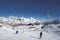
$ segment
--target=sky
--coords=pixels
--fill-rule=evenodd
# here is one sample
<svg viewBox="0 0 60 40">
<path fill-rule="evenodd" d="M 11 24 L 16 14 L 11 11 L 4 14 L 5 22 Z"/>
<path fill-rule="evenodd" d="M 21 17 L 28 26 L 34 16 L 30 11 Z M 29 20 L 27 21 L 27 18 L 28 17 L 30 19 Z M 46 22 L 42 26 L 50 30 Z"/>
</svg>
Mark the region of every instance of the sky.
<svg viewBox="0 0 60 40">
<path fill-rule="evenodd" d="M 9 16 L 14 16 L 23 17 L 21 16 L 29 18 L 30 17 L 32 17 L 38 19 L 45 19 L 46 17 L 46 15 L 44 13 L 47 11 L 51 12 L 51 18 L 53 19 L 60 18 L 60 0 L 0 0 L 0 16 L 8 17 Z"/>
</svg>

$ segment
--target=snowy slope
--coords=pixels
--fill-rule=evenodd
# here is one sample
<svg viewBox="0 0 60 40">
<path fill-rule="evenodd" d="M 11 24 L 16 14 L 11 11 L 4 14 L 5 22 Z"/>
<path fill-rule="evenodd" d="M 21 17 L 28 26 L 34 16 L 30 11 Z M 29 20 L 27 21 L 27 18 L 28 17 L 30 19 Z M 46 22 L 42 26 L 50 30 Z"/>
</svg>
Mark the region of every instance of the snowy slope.
<svg viewBox="0 0 60 40">
<path fill-rule="evenodd" d="M 37 20 L 39 23 L 42 23 L 40 21 L 33 18 L 24 18 L 24 17 L 18 18 L 18 17 L 13 17 L 13 16 L 10 17 L 9 18 L 5 18 L 5 17 L 0 18 L 0 23 L 1 25 L 0 25 L 0 40 L 60 40 L 60 36 L 59 35 L 60 35 L 60 33 L 56 33 L 60 31 L 60 24 L 48 24 L 48 25 L 44 25 L 44 28 L 43 29 L 40 28 L 43 26 L 43 24 L 40 24 L 40 25 L 29 25 L 28 27 L 27 25 L 22 26 L 22 25 L 21 26 L 19 25 L 19 26 L 15 26 L 15 27 L 14 26 L 11 26 L 13 24 L 17 25 L 18 24 L 22 23 L 23 24 L 35 23 Z M 41 39 L 39 39 L 39 33 L 42 31 L 43 34 Z M 16 34 L 16 30 L 18 30 L 19 31 L 18 34 Z M 11 25 L 10 25 L 11 24 Z"/>
<path fill-rule="evenodd" d="M 39 35 L 40 31 L 38 30 L 33 31 L 35 30 L 31 30 L 27 27 L 29 26 L 24 26 L 14 27 L 14 29 L 12 29 L 12 27 L 8 25 L 9 26 L 4 26 L 0 28 L 0 40 L 60 40 L 60 36 L 57 35 L 53 33 L 47 32 L 42 29 L 43 34 L 41 39 L 39 39 Z M 16 30 L 20 31 L 19 32 L 18 34 L 15 34 Z M 35 28 L 39 28 L 41 30 L 40 26 L 39 26 L 37 27 Z"/>
<path fill-rule="evenodd" d="M 43 32 L 43 35 L 41 39 L 39 39 L 39 31 L 24 31 L 24 33 L 20 31 L 19 34 L 9 33 L 5 34 L 7 33 L 3 34 L 0 34 L 0 40 L 60 40 L 60 37 L 56 35 L 51 33 Z"/>
</svg>

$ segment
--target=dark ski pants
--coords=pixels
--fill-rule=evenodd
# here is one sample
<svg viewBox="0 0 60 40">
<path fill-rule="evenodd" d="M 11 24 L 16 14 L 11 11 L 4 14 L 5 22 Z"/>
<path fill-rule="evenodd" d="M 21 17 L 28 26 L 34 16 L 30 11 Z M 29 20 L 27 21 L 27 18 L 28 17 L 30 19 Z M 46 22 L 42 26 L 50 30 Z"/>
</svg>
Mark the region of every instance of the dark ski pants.
<svg viewBox="0 0 60 40">
<path fill-rule="evenodd" d="M 41 39 L 42 35 L 42 33 L 41 31 L 39 39 Z"/>
</svg>

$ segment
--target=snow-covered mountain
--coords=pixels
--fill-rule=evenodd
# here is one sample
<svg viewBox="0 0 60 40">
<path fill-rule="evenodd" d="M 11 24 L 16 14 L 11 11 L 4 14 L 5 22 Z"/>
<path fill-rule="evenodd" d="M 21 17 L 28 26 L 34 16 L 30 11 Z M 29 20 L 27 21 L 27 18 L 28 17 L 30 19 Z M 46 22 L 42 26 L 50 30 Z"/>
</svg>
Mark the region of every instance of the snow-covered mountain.
<svg viewBox="0 0 60 40">
<path fill-rule="evenodd" d="M 60 18 L 56 19 L 55 19 L 49 22 L 45 21 L 47 22 L 44 22 L 44 24 L 48 24 L 46 25 L 51 24 L 59 24 L 60 22 Z"/>
<path fill-rule="evenodd" d="M 19 17 L 17 17 L 11 16 L 7 18 L 5 17 L 0 17 L 0 25 L 4 25 L 2 24 L 7 25 L 15 25 L 24 24 L 28 24 L 32 23 L 30 24 L 37 23 L 35 22 L 42 23 L 40 21 L 31 17 L 31 18 Z"/>
<path fill-rule="evenodd" d="M 54 24 L 59 24 L 60 22 L 60 18 L 58 19 L 57 19 L 51 22 Z"/>
</svg>

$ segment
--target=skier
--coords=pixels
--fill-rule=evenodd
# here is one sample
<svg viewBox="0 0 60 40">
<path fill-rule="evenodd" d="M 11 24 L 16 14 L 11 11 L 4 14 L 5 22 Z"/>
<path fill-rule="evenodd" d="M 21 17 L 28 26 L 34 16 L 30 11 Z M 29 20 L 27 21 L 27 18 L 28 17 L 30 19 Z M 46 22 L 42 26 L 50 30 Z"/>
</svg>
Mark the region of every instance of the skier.
<svg viewBox="0 0 60 40">
<path fill-rule="evenodd" d="M 39 39 L 41 39 L 42 35 L 42 31 L 41 30 Z"/>
<path fill-rule="evenodd" d="M 16 30 L 16 34 L 18 34 L 18 32 L 20 31 Z"/>
</svg>

